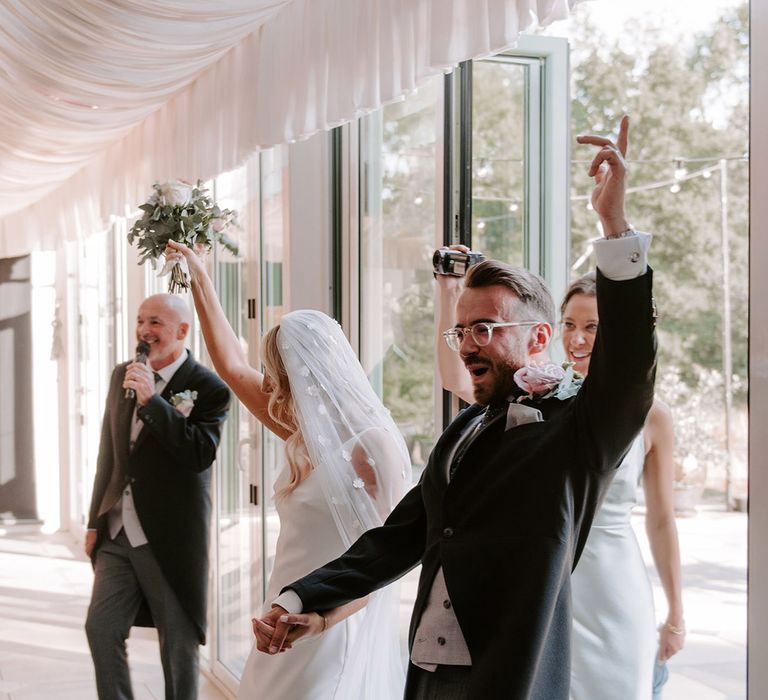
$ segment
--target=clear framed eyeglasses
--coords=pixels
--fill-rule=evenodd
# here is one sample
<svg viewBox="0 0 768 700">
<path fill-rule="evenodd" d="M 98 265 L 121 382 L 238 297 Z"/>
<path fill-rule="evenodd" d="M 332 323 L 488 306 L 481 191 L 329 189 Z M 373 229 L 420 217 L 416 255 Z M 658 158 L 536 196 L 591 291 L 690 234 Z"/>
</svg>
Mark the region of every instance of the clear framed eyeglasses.
<svg viewBox="0 0 768 700">
<path fill-rule="evenodd" d="M 501 327 L 511 327 L 536 325 L 542 321 L 520 321 L 516 322 L 480 322 L 468 327 L 458 327 L 446 330 L 442 334 L 448 346 L 455 351 L 459 351 L 467 333 L 471 335 L 474 342 L 477 346 L 486 346 L 491 342 L 493 335 L 493 329 Z"/>
</svg>

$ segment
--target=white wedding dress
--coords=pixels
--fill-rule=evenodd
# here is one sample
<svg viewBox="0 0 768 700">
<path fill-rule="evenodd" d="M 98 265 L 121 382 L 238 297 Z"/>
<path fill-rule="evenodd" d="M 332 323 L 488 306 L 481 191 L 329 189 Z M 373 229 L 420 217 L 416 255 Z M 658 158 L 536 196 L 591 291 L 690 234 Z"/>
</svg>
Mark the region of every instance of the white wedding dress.
<svg viewBox="0 0 768 700">
<path fill-rule="evenodd" d="M 634 442 L 615 475 L 601 507 L 596 515 L 583 553 L 572 577 L 573 618 L 571 700 L 651 700 L 653 669 L 657 646 L 652 590 L 641 553 L 630 522 L 631 511 L 636 502 L 637 487 L 643 469 L 645 454 L 642 432 Z"/>
<path fill-rule="evenodd" d="M 270 698 L 277 700 L 323 700 L 337 698 L 337 688 L 346 662 L 365 614 L 363 610 L 334 626 L 320 636 L 298 641 L 291 650 L 273 656 L 259 652 L 254 644 L 245 666 L 237 697 L 246 700 L 260 700 Z M 275 503 L 280 520 L 280 530 L 277 542 L 273 571 L 269 581 L 264 612 L 268 610 L 282 588 L 338 556 L 346 550 L 315 473 L 311 472 L 290 494 Z M 278 491 L 288 483 L 289 473 L 287 465 L 276 479 L 275 490 Z"/>
</svg>

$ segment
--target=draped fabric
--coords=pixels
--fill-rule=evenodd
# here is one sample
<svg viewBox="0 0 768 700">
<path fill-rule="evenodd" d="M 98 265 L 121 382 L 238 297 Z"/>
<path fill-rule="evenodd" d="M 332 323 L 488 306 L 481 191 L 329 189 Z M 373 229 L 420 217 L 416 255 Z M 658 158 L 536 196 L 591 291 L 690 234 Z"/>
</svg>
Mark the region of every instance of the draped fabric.
<svg viewBox="0 0 768 700">
<path fill-rule="evenodd" d="M 149 193 L 152 182 L 175 178 L 205 179 L 235 167 L 257 149 L 300 139 L 350 120 L 409 93 L 429 77 L 471 58 L 489 55 L 513 46 L 521 30 L 563 18 L 578 0 L 219 0 L 215 3 L 191 0 L 5 0 L 0 3 L 0 206 L 0 257 L 19 255 L 99 230 L 111 215 L 130 215 Z"/>
</svg>

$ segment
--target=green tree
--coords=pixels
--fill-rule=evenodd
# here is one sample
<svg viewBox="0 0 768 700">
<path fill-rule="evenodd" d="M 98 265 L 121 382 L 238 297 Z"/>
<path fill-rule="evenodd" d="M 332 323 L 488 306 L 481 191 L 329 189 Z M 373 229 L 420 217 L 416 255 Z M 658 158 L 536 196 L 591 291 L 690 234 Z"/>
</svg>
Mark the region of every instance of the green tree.
<svg viewBox="0 0 768 700">
<path fill-rule="evenodd" d="M 613 133 L 623 112 L 631 115 L 629 187 L 640 187 L 673 179 L 677 158 L 702 159 L 698 162 L 681 163 L 691 172 L 711 165 L 710 176 L 680 181 L 677 194 L 670 192 L 670 185 L 629 193 L 626 203 L 630 219 L 637 227 L 654 232 L 653 256 L 655 294 L 661 315 L 659 326 L 661 362 L 680 366 L 684 380 L 696 382 L 697 368 L 722 369 L 722 276 L 720 195 L 718 159 L 727 156 L 728 222 L 730 237 L 734 372 L 745 377 L 747 366 L 747 162 L 737 159 L 748 151 L 748 11 L 746 3 L 696 37 L 692 45 L 659 43 L 657 27 L 626 27 L 634 38 L 633 47 L 645 47 L 632 55 L 584 21 L 573 23 L 572 122 L 574 134 L 589 132 Z M 584 199 L 576 199 L 572 208 L 572 259 L 576 260 L 596 235 L 594 212 L 588 211 Z M 589 194 L 592 186 L 586 173 L 590 150 L 576 147 L 573 154 L 572 187 L 574 196 Z"/>
</svg>

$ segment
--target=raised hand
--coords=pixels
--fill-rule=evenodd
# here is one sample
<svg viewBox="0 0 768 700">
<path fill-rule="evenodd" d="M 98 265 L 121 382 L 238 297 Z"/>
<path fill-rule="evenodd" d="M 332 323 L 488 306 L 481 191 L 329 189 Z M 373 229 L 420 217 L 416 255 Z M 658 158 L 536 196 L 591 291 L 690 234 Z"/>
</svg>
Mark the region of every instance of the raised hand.
<svg viewBox="0 0 768 700">
<path fill-rule="evenodd" d="M 608 138 L 594 135 L 582 135 L 577 137 L 577 143 L 600 147 L 591 164 L 588 172 L 589 176 L 595 178 L 595 187 L 591 198 L 592 206 L 600 217 L 606 238 L 618 234 L 626 230 L 628 226 L 624 209 L 624 201 L 626 185 L 626 164 L 625 160 L 628 144 L 629 117 L 625 115 L 621 120 L 618 137 L 615 142 Z"/>
<path fill-rule="evenodd" d="M 195 278 L 206 274 L 202 260 L 198 252 L 194 251 L 184 244 L 169 239 L 165 251 L 166 260 L 175 260 L 179 261 L 185 257 L 193 282 Z"/>
</svg>

